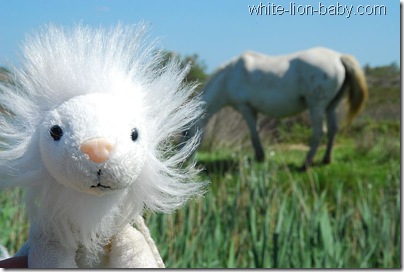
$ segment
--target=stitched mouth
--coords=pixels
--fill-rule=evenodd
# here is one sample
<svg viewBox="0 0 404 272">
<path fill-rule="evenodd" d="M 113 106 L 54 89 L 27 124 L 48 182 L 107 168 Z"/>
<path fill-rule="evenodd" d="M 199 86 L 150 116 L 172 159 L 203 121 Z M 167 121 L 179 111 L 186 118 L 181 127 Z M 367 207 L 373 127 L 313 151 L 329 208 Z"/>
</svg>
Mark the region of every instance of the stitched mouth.
<svg viewBox="0 0 404 272">
<path fill-rule="evenodd" d="M 98 181 L 97 185 L 92 185 L 91 188 L 98 188 L 111 189 L 111 187 L 109 186 L 104 185 L 100 182 L 101 180 L 102 171 L 100 168 L 97 172 L 97 181 Z"/>
<path fill-rule="evenodd" d="M 111 187 L 110 186 L 106 186 L 100 183 L 96 184 L 98 185 L 92 185 L 91 188 L 100 188 L 111 189 Z"/>
</svg>

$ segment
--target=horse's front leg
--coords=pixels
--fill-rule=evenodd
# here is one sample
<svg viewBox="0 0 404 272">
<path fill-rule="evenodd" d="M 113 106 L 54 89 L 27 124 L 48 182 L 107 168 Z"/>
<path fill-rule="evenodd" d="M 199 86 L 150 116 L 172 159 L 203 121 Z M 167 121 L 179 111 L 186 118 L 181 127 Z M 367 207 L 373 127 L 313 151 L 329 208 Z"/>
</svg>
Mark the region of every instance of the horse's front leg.
<svg viewBox="0 0 404 272">
<path fill-rule="evenodd" d="M 255 151 L 256 161 L 260 162 L 264 161 L 265 157 L 263 149 L 260 140 L 256 126 L 257 113 L 250 107 L 246 105 L 241 105 L 243 106 L 238 106 L 236 109 L 241 113 L 246 121 L 249 128 L 253 146 Z"/>
</svg>

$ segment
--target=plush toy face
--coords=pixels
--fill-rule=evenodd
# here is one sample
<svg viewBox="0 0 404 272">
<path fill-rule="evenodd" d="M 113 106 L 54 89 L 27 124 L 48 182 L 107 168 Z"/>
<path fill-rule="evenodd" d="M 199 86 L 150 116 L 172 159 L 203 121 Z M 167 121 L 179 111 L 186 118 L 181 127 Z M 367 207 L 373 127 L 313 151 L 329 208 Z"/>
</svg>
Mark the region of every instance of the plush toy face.
<svg viewBox="0 0 404 272">
<path fill-rule="evenodd" d="M 91 194 L 101 195 L 107 193 L 119 192 L 135 182 L 143 167 L 147 150 L 147 133 L 142 114 L 140 102 L 109 94 L 90 94 L 75 97 L 65 102 L 55 109 L 49 112 L 44 117 L 40 129 L 40 150 L 43 162 L 50 175 L 59 183 L 78 191 Z"/>
</svg>

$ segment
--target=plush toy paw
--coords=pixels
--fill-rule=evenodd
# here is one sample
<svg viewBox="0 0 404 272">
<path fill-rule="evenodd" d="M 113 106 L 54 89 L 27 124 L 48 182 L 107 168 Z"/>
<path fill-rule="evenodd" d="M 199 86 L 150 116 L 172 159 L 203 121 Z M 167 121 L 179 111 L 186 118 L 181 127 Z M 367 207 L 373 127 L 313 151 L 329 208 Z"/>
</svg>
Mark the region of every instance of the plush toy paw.
<svg viewBox="0 0 404 272">
<path fill-rule="evenodd" d="M 146 229 L 148 233 L 141 233 L 145 230 L 140 226 L 140 231 L 128 224 L 128 225 L 111 238 L 110 242 L 94 255 L 89 253 L 85 248 L 80 248 L 77 253 L 76 260 L 79 267 L 84 268 L 164 268 L 164 264 L 154 243 L 148 232 L 147 226 L 143 225 Z"/>
<path fill-rule="evenodd" d="M 146 240 L 144 236 L 139 231 L 132 227 L 128 225 L 123 231 L 118 234 L 112 239 L 111 244 L 110 261 L 109 266 L 112 268 L 158 268 L 159 266 L 158 261 L 155 255 Z"/>
</svg>

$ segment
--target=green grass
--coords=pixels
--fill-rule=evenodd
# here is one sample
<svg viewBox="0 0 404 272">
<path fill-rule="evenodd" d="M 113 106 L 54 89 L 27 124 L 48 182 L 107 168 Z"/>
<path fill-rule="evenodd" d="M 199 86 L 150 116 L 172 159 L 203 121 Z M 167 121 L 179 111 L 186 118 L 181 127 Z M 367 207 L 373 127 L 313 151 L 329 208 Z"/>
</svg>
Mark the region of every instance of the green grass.
<svg viewBox="0 0 404 272">
<path fill-rule="evenodd" d="M 9 250 L 11 254 L 14 254 L 19 247 L 24 243 L 27 238 L 28 234 L 28 229 L 29 227 L 27 223 L 23 205 L 22 206 L 23 197 L 23 193 L 21 189 L 17 189 L 10 191 L 4 191 L 0 192 L 0 243 L 4 246 Z"/>
<path fill-rule="evenodd" d="M 206 169 L 201 176 L 201 180 L 210 180 L 209 189 L 205 196 L 192 200 L 181 209 L 170 215 L 146 213 L 146 220 L 167 267 L 174 268 L 262 268 L 400 268 L 401 227 L 400 192 L 400 123 L 364 120 L 346 132 L 338 135 L 332 164 L 327 166 L 317 166 L 304 173 L 296 171 L 306 155 L 305 148 L 294 148 L 290 145 L 296 138 L 278 144 L 266 145 L 267 160 L 263 163 L 256 163 L 253 159 L 252 149 L 247 146 L 244 151 L 220 150 L 210 152 L 202 151 L 197 154 L 200 165 Z M 21 203 L 21 190 L 0 193 L 0 242 L 14 253 L 26 238 L 28 231 Z M 300 134 L 302 147 L 309 137 L 309 130 L 296 125 L 289 133 Z M 315 159 L 319 162 L 324 151 L 323 145 Z"/>
<path fill-rule="evenodd" d="M 211 189 L 204 198 L 191 202 L 178 212 L 171 215 L 151 214 L 147 216 L 149 226 L 168 267 L 195 268 L 207 267 L 270 268 L 400 268 L 401 227 L 400 222 L 400 155 L 398 134 L 388 137 L 376 132 L 379 137 L 368 136 L 377 139 L 369 150 L 364 150 L 360 141 L 341 139 L 345 144 L 337 147 L 334 154 L 334 163 L 328 166 L 318 166 L 305 173 L 301 173 L 294 170 L 303 160 L 306 150 L 287 150 L 281 146 L 269 147 L 267 154 L 273 151 L 272 156 L 267 159 L 265 163 L 259 164 L 250 159 L 251 155 L 234 154 L 218 151 L 214 154 L 199 152 L 198 157 L 211 170 L 203 176 L 211 181 Z M 364 129 L 362 133 L 370 133 Z"/>
</svg>

